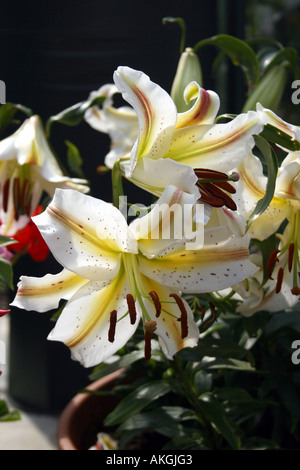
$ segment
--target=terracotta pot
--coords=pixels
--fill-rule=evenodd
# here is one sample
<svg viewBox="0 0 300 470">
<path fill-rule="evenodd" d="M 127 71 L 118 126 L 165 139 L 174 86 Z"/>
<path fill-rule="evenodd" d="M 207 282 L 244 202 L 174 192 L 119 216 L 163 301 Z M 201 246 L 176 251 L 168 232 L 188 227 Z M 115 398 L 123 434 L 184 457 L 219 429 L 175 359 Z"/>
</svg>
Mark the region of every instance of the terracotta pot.
<svg viewBox="0 0 300 470">
<path fill-rule="evenodd" d="M 86 450 L 94 444 L 96 439 L 97 433 L 101 430 L 101 426 L 105 418 L 114 408 L 120 399 L 111 395 L 103 396 L 87 393 L 78 393 L 69 403 L 62 412 L 58 423 L 57 434 L 58 446 L 60 450 Z M 110 389 L 116 379 L 120 376 L 124 369 L 121 369 L 92 383 L 86 388 L 92 391 Z M 110 430 L 106 428 L 106 433 Z"/>
</svg>

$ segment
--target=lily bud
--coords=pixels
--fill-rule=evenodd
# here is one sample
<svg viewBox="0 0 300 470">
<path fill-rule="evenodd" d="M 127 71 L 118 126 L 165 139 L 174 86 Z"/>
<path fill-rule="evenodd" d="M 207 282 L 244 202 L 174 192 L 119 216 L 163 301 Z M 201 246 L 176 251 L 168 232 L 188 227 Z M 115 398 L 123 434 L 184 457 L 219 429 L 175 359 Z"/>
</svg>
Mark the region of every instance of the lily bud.
<svg viewBox="0 0 300 470">
<path fill-rule="evenodd" d="M 271 68 L 263 77 L 257 86 L 249 96 L 243 108 L 242 112 L 246 112 L 250 110 L 256 110 L 256 105 L 258 102 L 264 107 L 276 112 L 277 108 L 280 103 L 284 89 L 286 84 L 287 76 L 287 72 L 286 67 L 282 64 L 280 64 Z"/>
<path fill-rule="evenodd" d="M 201 86 L 202 84 L 202 72 L 200 63 L 197 54 L 190 48 L 186 48 L 184 52 L 181 55 L 178 64 L 177 69 L 171 90 L 171 96 L 173 100 L 176 105 L 178 112 L 185 112 L 190 108 L 190 104 L 186 104 L 184 97 L 184 91 L 186 87 L 190 82 L 195 81 Z"/>
</svg>

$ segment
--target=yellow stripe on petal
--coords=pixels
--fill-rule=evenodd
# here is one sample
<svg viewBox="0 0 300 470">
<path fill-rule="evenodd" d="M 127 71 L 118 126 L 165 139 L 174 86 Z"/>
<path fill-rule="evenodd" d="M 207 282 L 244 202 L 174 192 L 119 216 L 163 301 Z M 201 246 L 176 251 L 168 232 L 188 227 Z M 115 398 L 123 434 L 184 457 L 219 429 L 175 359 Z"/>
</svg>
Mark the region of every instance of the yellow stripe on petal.
<svg viewBox="0 0 300 470">
<path fill-rule="evenodd" d="M 61 341 L 71 349 L 72 357 L 86 367 L 92 367 L 104 361 L 109 357 L 116 353 L 120 348 L 124 346 L 129 339 L 134 333 L 138 325 L 140 317 L 140 310 L 137 308 L 138 317 L 133 325 L 128 314 L 128 306 L 126 300 L 126 295 L 129 291 L 124 270 L 122 267 L 117 277 L 106 287 L 102 288 L 101 283 L 95 282 L 88 282 L 67 304 L 63 310 L 54 328 L 48 336 L 48 340 Z M 113 338 L 111 334 L 111 314 L 113 311 L 116 318 L 115 331 Z"/>
<path fill-rule="evenodd" d="M 170 158 L 182 163 L 192 166 L 194 168 L 208 168 L 218 170 L 222 168 L 223 173 L 237 167 L 253 147 L 255 142 L 253 136 L 261 131 L 263 126 L 259 121 L 256 113 L 251 111 L 246 114 L 241 114 L 231 121 L 227 123 L 210 125 L 190 126 L 178 129 L 174 132 L 171 144 L 164 158 Z"/>
<path fill-rule="evenodd" d="M 68 270 L 64 270 L 59 273 L 54 275 L 48 274 L 42 278 L 22 276 L 18 286 L 17 294 L 12 304 L 11 305 L 19 307 L 40 312 L 44 312 L 58 307 L 59 301 L 63 299 L 69 300 L 82 286 L 88 282 L 87 280 Z"/>
<path fill-rule="evenodd" d="M 162 157 L 169 146 L 176 122 L 177 116 L 177 112 L 175 104 L 169 94 L 158 85 L 152 82 L 149 77 L 142 72 L 126 67 L 119 67 L 114 74 L 114 80 L 117 86 L 122 93 L 124 99 L 132 105 L 138 116 L 139 128 L 139 133 L 138 138 L 132 150 L 131 157 L 131 171 L 133 171 L 139 158 L 146 156 L 156 159 Z"/>
<path fill-rule="evenodd" d="M 230 239 L 224 243 L 216 243 L 215 245 L 205 246 L 201 249 L 197 251 L 185 250 L 178 251 L 164 256 L 149 260 L 139 255 L 139 263 L 141 271 L 146 276 L 172 288 L 183 291 L 200 293 L 217 291 L 231 286 L 243 280 L 257 271 L 257 267 L 249 261 L 248 240 L 242 237 L 235 239 Z"/>
</svg>

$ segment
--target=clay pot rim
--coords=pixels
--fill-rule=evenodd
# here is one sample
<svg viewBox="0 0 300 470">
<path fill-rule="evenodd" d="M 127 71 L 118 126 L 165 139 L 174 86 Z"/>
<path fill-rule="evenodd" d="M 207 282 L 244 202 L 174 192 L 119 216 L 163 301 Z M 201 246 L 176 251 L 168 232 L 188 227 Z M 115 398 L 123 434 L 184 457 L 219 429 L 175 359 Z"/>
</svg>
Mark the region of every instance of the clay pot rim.
<svg viewBox="0 0 300 470">
<path fill-rule="evenodd" d="M 59 450 L 78 450 L 70 437 L 70 433 L 71 421 L 74 414 L 75 410 L 82 406 L 85 402 L 89 400 L 92 395 L 88 393 L 79 393 L 74 396 L 63 410 L 61 414 L 58 422 L 57 431 L 57 439 Z M 104 388 L 118 378 L 125 369 L 120 369 L 112 373 L 93 382 L 86 387 L 87 390 L 95 391 Z"/>
</svg>

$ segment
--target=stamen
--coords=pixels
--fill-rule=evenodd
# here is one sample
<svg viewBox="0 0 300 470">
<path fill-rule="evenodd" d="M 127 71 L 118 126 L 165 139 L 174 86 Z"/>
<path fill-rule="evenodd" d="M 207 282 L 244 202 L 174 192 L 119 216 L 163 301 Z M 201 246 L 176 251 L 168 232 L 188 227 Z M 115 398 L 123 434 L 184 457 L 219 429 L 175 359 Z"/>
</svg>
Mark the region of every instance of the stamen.
<svg viewBox="0 0 300 470">
<path fill-rule="evenodd" d="M 19 178 L 15 178 L 13 182 L 13 198 L 15 210 L 15 218 L 17 221 L 19 216 L 20 200 L 20 180 Z"/>
<path fill-rule="evenodd" d="M 110 325 L 108 333 L 108 340 L 111 342 L 113 342 L 115 338 L 115 334 L 117 318 L 117 312 L 118 311 L 114 310 L 110 313 Z"/>
<path fill-rule="evenodd" d="M 291 293 L 294 295 L 300 295 L 300 288 L 298 286 L 294 286 L 291 290 Z"/>
<path fill-rule="evenodd" d="M 276 249 L 274 250 L 273 250 L 269 257 L 266 268 L 267 272 L 267 275 L 268 279 L 273 279 L 272 276 L 272 272 L 274 268 L 276 262 L 280 261 L 279 260 L 277 256 L 277 254 L 281 251 L 277 249 Z"/>
<path fill-rule="evenodd" d="M 294 247 L 294 243 L 290 243 L 288 251 L 288 268 L 289 272 L 291 272 L 293 264 Z"/>
<path fill-rule="evenodd" d="M 153 332 L 156 330 L 156 322 L 151 320 L 145 323 L 145 349 L 144 347 L 145 358 L 146 360 L 150 360 L 151 358 L 151 340 Z"/>
<path fill-rule="evenodd" d="M 184 305 L 183 301 L 180 296 L 174 293 L 171 293 L 169 296 L 174 298 L 179 308 L 181 313 L 181 317 L 177 320 L 181 322 L 181 338 L 183 339 L 188 336 L 188 330 L 187 313 L 186 309 Z"/>
<path fill-rule="evenodd" d="M 284 270 L 281 266 L 278 271 L 276 286 L 275 292 L 278 293 L 280 292 L 282 284 L 283 278 Z"/>
<path fill-rule="evenodd" d="M 156 311 L 156 317 L 157 319 L 160 315 L 161 311 L 161 304 L 158 296 L 156 292 L 154 291 L 150 291 L 152 292 L 149 292 L 150 297 L 151 297 L 155 307 Z"/>
<path fill-rule="evenodd" d="M 128 306 L 129 313 L 130 319 L 131 324 L 135 324 L 136 320 L 137 314 L 135 306 L 135 302 L 133 297 L 132 294 L 127 294 L 126 298 Z"/>
<path fill-rule="evenodd" d="M 3 189 L 3 211 L 6 212 L 7 212 L 8 206 L 8 199 L 9 193 L 10 179 L 7 179 L 4 184 Z"/>
<path fill-rule="evenodd" d="M 200 169 L 195 169 L 194 171 L 196 175 L 199 179 L 203 179 L 211 181 L 211 180 L 216 181 L 226 181 L 228 180 L 228 176 L 226 173 L 215 170 L 209 169 L 204 169 L 198 168 Z"/>
</svg>

